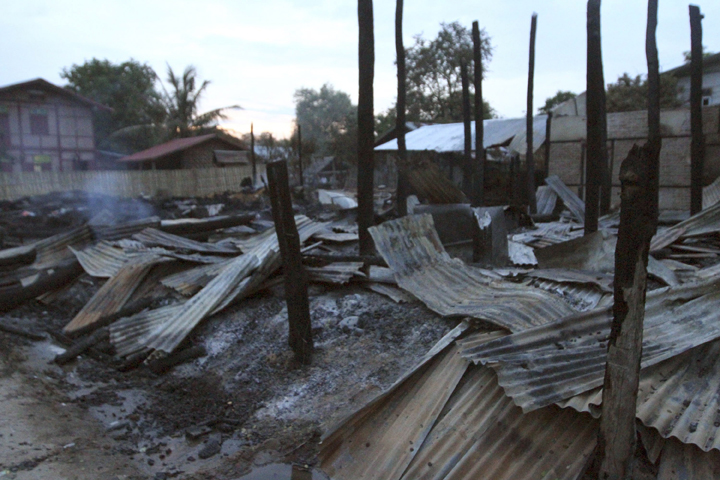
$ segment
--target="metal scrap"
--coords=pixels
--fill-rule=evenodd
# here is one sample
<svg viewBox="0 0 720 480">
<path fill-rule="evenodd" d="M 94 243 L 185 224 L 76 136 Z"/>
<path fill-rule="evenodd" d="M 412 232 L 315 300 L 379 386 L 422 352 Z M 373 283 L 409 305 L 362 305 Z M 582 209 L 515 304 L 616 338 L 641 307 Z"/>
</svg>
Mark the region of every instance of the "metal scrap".
<svg viewBox="0 0 720 480">
<path fill-rule="evenodd" d="M 573 216 L 580 224 L 584 224 L 585 214 L 585 205 L 583 201 L 563 183 L 557 175 L 551 175 L 544 180 L 550 188 L 562 199 L 565 206 L 569 209 Z"/>
</svg>

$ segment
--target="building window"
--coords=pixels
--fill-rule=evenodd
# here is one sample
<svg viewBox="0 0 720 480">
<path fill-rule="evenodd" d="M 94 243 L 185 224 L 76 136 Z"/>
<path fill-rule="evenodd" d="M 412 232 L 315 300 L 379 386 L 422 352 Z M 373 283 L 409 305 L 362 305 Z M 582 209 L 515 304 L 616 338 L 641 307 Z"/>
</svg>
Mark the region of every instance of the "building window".
<svg viewBox="0 0 720 480">
<path fill-rule="evenodd" d="M 30 133 L 33 135 L 49 135 L 49 125 L 47 111 L 41 108 L 37 108 L 30 111 Z"/>
<path fill-rule="evenodd" d="M 11 143 L 10 134 L 10 128 L 9 113 L 0 111 L 0 151 L 5 148 L 9 148 Z"/>
</svg>

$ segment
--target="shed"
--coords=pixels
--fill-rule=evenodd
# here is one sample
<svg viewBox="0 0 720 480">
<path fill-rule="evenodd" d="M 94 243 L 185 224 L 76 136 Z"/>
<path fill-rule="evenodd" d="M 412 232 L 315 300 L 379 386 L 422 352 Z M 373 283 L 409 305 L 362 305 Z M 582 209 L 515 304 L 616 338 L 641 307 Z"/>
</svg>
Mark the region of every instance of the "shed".
<svg viewBox="0 0 720 480">
<path fill-rule="evenodd" d="M 241 140 L 223 133 L 213 133 L 194 137 L 174 139 L 167 142 L 119 159 L 116 161 L 132 169 L 180 169 L 220 167 L 250 164 L 249 151 Z"/>
</svg>

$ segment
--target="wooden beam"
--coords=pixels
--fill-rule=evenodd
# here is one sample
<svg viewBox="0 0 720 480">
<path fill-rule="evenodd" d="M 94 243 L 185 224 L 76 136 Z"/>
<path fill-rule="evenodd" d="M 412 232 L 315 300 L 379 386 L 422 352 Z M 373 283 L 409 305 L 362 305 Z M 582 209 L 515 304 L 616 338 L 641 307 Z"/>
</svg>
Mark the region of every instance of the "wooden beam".
<svg viewBox="0 0 720 480">
<path fill-rule="evenodd" d="M 587 111 L 586 119 L 587 137 L 587 154 L 584 231 L 585 235 L 593 233 L 598 230 L 598 221 L 600 209 L 600 195 L 601 185 L 604 181 L 604 176 L 607 163 L 607 153 L 605 135 L 606 128 L 605 93 L 601 45 L 601 33 L 600 12 L 601 0 L 589 0 L 587 4 Z"/>
<path fill-rule="evenodd" d="M 657 0 L 649 0 L 646 39 L 646 52 L 648 64 L 648 114 L 649 140 L 643 147 L 634 146 L 620 167 L 620 180 L 622 185 L 620 222 L 615 257 L 613 322 L 608 343 L 608 353 L 604 384 L 601 421 L 595 466 L 599 466 L 598 479 L 630 479 L 636 447 L 636 406 L 641 360 L 649 244 L 657 228 L 657 173 L 660 148 L 659 123 L 659 72 L 655 33 L 657 25 Z"/>
<path fill-rule="evenodd" d="M 526 124 L 527 149 L 526 156 L 526 166 L 527 170 L 526 177 L 526 183 L 527 199 L 531 215 L 537 213 L 536 199 L 535 194 L 535 168 L 533 144 L 533 96 L 534 74 L 535 52 L 535 42 L 537 22 L 537 14 L 533 13 L 531 23 L 529 55 L 528 82 L 527 101 Z"/>
<path fill-rule="evenodd" d="M 374 223 L 373 200 L 374 165 L 374 127 L 373 104 L 374 56 L 373 7 L 372 0 L 358 0 L 359 46 L 358 50 L 359 68 L 358 125 L 358 209 L 357 218 L 359 229 L 359 249 L 361 255 L 371 255 L 374 250 L 374 244 L 368 230 Z"/>
<path fill-rule="evenodd" d="M 702 208 L 702 188 L 704 161 L 704 145 L 702 129 L 702 74 L 703 68 L 702 35 L 702 17 L 699 6 L 690 5 L 689 10 L 691 34 L 690 100 L 691 120 L 691 203 L 690 207 L 691 215 L 698 213 Z"/>
<path fill-rule="evenodd" d="M 473 197 L 472 187 L 473 185 L 473 163 L 471 151 L 472 147 L 471 120 L 468 71 L 466 61 L 460 60 L 461 70 L 462 98 L 462 106 L 464 133 L 463 180 L 463 190 L 469 199 Z"/>
<path fill-rule="evenodd" d="M 472 25 L 473 50 L 474 64 L 474 88 L 475 92 L 474 103 L 475 133 L 475 143 L 474 182 L 472 195 L 471 197 L 473 206 L 477 207 L 484 205 L 484 183 L 485 163 L 486 159 L 484 145 L 484 108 L 482 92 L 483 67 L 482 63 L 481 46 L 481 41 L 478 21 L 474 21 Z"/>
<path fill-rule="evenodd" d="M 398 153 L 397 171 L 398 173 L 396 196 L 398 215 L 403 216 L 407 215 L 408 180 L 406 171 L 407 167 L 407 153 L 405 137 L 406 121 L 406 75 L 405 52 L 403 42 L 402 34 L 403 0 L 397 0 L 396 6 L 395 27 L 395 36 L 397 76 L 396 129 L 397 133 Z"/>
<path fill-rule="evenodd" d="M 287 161 L 277 161 L 267 164 L 267 173 L 272 212 L 281 255 L 283 263 L 283 270 L 285 281 L 285 295 L 288 312 L 289 328 L 289 344 L 295 354 L 297 360 L 304 364 L 310 364 L 313 345 L 309 307 L 307 274 L 302 264 L 302 255 L 300 249 L 300 241 L 292 209 L 292 204 L 288 179 Z"/>
</svg>

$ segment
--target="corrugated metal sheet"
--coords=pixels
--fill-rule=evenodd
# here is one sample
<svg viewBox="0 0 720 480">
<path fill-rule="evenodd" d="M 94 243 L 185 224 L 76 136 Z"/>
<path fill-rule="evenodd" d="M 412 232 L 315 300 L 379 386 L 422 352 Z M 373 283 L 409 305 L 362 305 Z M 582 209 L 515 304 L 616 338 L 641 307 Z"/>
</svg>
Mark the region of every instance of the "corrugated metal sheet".
<svg viewBox="0 0 720 480">
<path fill-rule="evenodd" d="M 433 310 L 443 316 L 468 316 L 490 322 L 513 331 L 518 331 L 557 320 L 573 313 L 573 308 L 543 290 L 492 279 L 482 274 L 480 270 L 468 266 L 458 259 L 452 259 L 443 248 L 430 215 L 414 215 L 387 222 L 369 229 L 378 251 L 395 273 L 399 286 L 411 293 Z"/>
<path fill-rule="evenodd" d="M 155 350 L 154 356 L 159 352 L 170 354 L 194 328 L 201 321 L 213 312 L 226 298 L 239 283 L 250 274 L 250 272 L 259 266 L 259 261 L 255 255 L 245 254 L 237 258 L 205 287 L 182 306 L 176 315 L 151 332 L 144 342 L 144 346 Z"/>
<path fill-rule="evenodd" d="M 141 242 L 149 247 L 153 247 L 157 246 L 185 251 L 202 253 L 221 254 L 237 255 L 241 252 L 231 246 L 219 245 L 203 242 L 198 242 L 182 237 L 163 232 L 152 228 L 148 228 L 139 233 L 133 235 L 133 239 Z"/>
<path fill-rule="evenodd" d="M 596 308 L 603 300 L 612 302 L 612 295 L 605 292 L 596 287 L 585 284 L 565 283 L 539 278 L 529 282 L 532 286 L 554 293 L 563 297 L 578 311 L 585 311 Z"/>
<path fill-rule="evenodd" d="M 537 248 L 542 248 L 583 236 L 583 231 L 576 223 L 556 222 L 549 222 L 536 224 L 535 229 L 512 235 L 510 238 L 513 241 Z"/>
<path fill-rule="evenodd" d="M 383 479 L 388 480 L 400 478 L 431 430 L 447 401 L 468 367 L 468 363 L 459 354 L 459 346 L 453 345 L 421 368 L 410 378 L 380 402 L 369 412 L 362 412 L 324 440 L 320 454 L 321 468 L 335 480 Z"/>
<path fill-rule="evenodd" d="M 703 188 L 702 197 L 702 209 L 706 209 L 715 204 L 720 202 L 720 176 L 714 182 L 707 186 Z"/>
<path fill-rule="evenodd" d="M 461 189 L 457 186 L 443 173 L 442 173 L 434 162 L 423 161 L 420 165 L 414 165 L 406 171 L 406 176 L 408 183 L 419 199 L 424 200 L 431 204 L 456 204 L 469 203 L 469 201 Z"/>
<path fill-rule="evenodd" d="M 464 148 L 464 128 L 463 123 L 425 125 L 405 135 L 407 151 L 419 151 L 430 150 L 438 152 L 462 152 Z M 524 135 L 526 127 L 526 118 L 492 119 L 483 121 L 483 144 L 485 148 L 508 143 L 514 137 L 520 134 Z M 534 144 L 538 147 L 543 143 L 545 135 L 545 122 L 547 117 L 543 114 L 534 118 L 534 138 L 538 137 Z M 376 151 L 397 150 L 397 138 L 375 148 Z M 472 146 L 475 146 L 475 122 L 471 122 Z"/>
<path fill-rule="evenodd" d="M 537 215 L 551 215 L 555 208 L 557 200 L 557 195 L 553 189 L 547 185 L 537 186 L 536 195 Z"/>
<path fill-rule="evenodd" d="M 367 288 L 375 292 L 386 296 L 390 298 L 397 303 L 408 303 L 413 301 L 414 299 L 410 294 L 391 285 L 382 283 L 371 283 L 366 285 Z"/>
<path fill-rule="evenodd" d="M 182 304 L 167 306 L 152 310 L 148 310 L 119 320 L 110 326 L 110 341 L 116 349 L 117 355 L 122 356 L 127 356 L 147 349 L 146 345 L 147 340 L 151 333 L 176 317 L 180 312 Z"/>
<path fill-rule="evenodd" d="M 320 454 L 321 466 L 333 479 L 466 479 L 490 478 L 499 480 L 546 479 L 575 479 L 581 472 L 595 445 L 597 422 L 588 415 L 552 407 L 524 415 L 504 394 L 492 370 L 481 366 L 470 366 L 459 383 L 457 373 L 466 369 L 460 364 L 451 369 L 439 367 L 449 364 L 456 349 L 451 348 L 429 364 L 423 363 L 388 390 L 330 432 L 323 442 Z M 502 334 L 496 333 L 477 335 L 475 342 L 491 340 Z M 446 388 L 453 388 L 449 396 Z"/>
<path fill-rule="evenodd" d="M 142 257 L 137 257 L 125 263 L 121 269 L 100 288 L 78 313 L 69 324 L 64 327 L 64 332 L 72 332 L 92 324 L 101 318 L 119 311 L 124 305 L 149 272 L 152 267 L 168 260 L 155 255 L 149 255 Z"/>
<path fill-rule="evenodd" d="M 161 224 L 160 218 L 155 216 L 142 219 L 123 223 L 115 225 L 95 225 L 91 226 L 93 233 L 97 239 L 111 241 L 128 237 L 147 228 L 158 228 Z"/>
<path fill-rule="evenodd" d="M 70 247 L 86 273 L 92 276 L 100 278 L 109 278 L 116 275 L 130 258 L 122 248 L 115 247 L 114 245 L 106 241 L 101 241 L 90 247 L 80 250 Z"/>
<path fill-rule="evenodd" d="M 536 152 L 546 140 L 546 131 L 547 115 L 538 115 L 533 118 L 533 145 Z M 508 147 L 509 150 L 516 152 L 525 157 L 527 150 L 527 128 L 525 124 L 522 129 L 512 140 Z"/>
<path fill-rule="evenodd" d="M 617 238 L 603 231 L 596 231 L 594 233 L 542 248 L 536 249 L 535 253 L 539 266 L 544 269 L 551 268 L 571 269 L 598 272 L 613 272 L 615 264 L 615 249 Z"/>
<path fill-rule="evenodd" d="M 670 440 L 665 445 L 662 451 L 658 471 L 657 480 L 707 480 L 720 478 L 720 451 L 704 452 L 693 445 L 684 444 L 678 441 Z"/>
<path fill-rule="evenodd" d="M 365 277 L 361 270 L 364 264 L 361 262 L 336 262 L 323 267 L 305 267 L 310 281 L 336 284 L 345 284 L 349 282 L 351 278 L 356 276 L 361 277 Z"/>
<path fill-rule="evenodd" d="M 674 242 L 679 238 L 684 237 L 705 235 L 711 233 L 720 232 L 720 202 L 710 207 L 702 210 L 698 213 L 679 223 L 662 231 L 658 231 L 651 241 L 650 251 L 654 252 L 663 248 Z"/>
<path fill-rule="evenodd" d="M 611 321 L 610 308 L 595 310 L 566 318 L 558 322 L 528 330 L 463 351 L 463 355 L 474 362 L 488 364 L 498 373 L 500 383 L 518 406 L 527 412 L 564 400 L 602 385 L 606 361 L 607 345 Z M 717 307 L 720 296 L 717 283 L 706 283 L 668 287 L 648 293 L 645 316 L 642 367 L 646 368 L 720 337 L 720 311 Z"/>
<path fill-rule="evenodd" d="M 33 244 L 36 249 L 37 255 L 35 261 L 32 266 L 36 268 L 45 268 L 63 261 L 72 257 L 73 253 L 67 248 L 71 246 L 76 248 L 80 248 L 92 242 L 93 236 L 90 227 L 83 226 L 68 232 L 60 234 L 38 241 Z"/>
<path fill-rule="evenodd" d="M 563 183 L 557 175 L 551 175 L 544 180 L 550 188 L 562 199 L 565 205 L 570 211 L 574 217 L 579 223 L 584 224 L 585 214 L 585 205 L 583 201 Z"/>
</svg>

